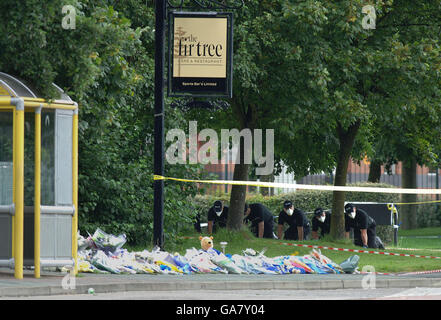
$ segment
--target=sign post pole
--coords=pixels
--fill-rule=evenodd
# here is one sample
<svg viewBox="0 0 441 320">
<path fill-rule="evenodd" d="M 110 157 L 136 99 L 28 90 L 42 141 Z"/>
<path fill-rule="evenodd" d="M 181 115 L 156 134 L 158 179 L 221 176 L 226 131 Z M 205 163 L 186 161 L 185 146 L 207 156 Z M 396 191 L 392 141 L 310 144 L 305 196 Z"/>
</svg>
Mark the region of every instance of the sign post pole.
<svg viewBox="0 0 441 320">
<path fill-rule="evenodd" d="M 164 57 L 165 29 L 166 0 L 156 0 L 155 17 L 155 91 L 154 95 L 155 99 L 154 114 L 155 119 L 154 124 L 154 174 L 164 176 L 164 87 L 164 65 L 165 55 Z M 153 244 L 162 249 L 164 243 L 163 230 L 164 188 L 164 180 L 154 180 L 154 213 L 153 236 Z"/>
<path fill-rule="evenodd" d="M 226 14 L 219 16 L 215 13 L 205 13 L 203 16 L 200 12 L 193 15 L 199 18 L 205 18 L 212 17 L 225 20 L 223 28 L 220 33 L 224 35 L 222 42 L 215 44 L 199 38 L 199 41 L 190 34 L 182 38 L 186 43 L 178 47 L 179 63 L 183 57 L 182 52 L 188 49 L 188 59 L 198 58 L 200 64 L 210 63 L 212 68 L 201 75 L 196 75 L 196 79 L 192 79 L 193 83 L 197 83 L 201 87 L 211 88 L 213 90 L 194 90 L 195 85 L 190 85 L 194 91 L 186 92 L 179 92 L 174 95 L 169 92 L 169 96 L 185 96 L 232 97 L 232 14 Z M 165 38 L 166 27 L 165 25 L 168 9 L 174 10 L 187 8 L 186 2 L 192 3 L 196 7 L 213 10 L 219 8 L 232 10 L 242 8 L 245 0 L 236 0 L 240 2 L 237 6 L 228 5 L 229 1 L 207 0 L 202 1 L 196 0 L 178 0 L 174 2 L 169 0 L 155 0 L 155 85 L 154 100 L 154 175 L 164 176 L 164 94 Z M 164 207 L 164 180 L 154 180 L 154 196 L 153 245 L 163 249 L 164 241 L 163 225 L 164 221 L 163 211 Z M 216 62 L 225 68 L 223 73 L 216 67 Z M 173 56 L 169 54 L 170 60 L 168 65 L 173 64 Z M 173 74 L 169 72 L 169 85 Z M 188 13 L 183 17 L 191 17 L 192 13 Z M 197 53 L 197 58 L 190 52 Z M 197 35 L 202 38 L 207 35 Z M 201 39 L 206 41 L 201 44 Z"/>
</svg>

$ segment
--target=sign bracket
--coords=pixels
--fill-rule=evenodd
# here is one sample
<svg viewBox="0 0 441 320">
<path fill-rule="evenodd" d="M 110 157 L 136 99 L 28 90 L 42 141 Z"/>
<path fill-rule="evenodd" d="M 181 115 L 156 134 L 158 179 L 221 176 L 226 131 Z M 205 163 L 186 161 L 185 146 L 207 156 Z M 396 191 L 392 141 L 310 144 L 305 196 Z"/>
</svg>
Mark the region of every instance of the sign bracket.
<svg viewBox="0 0 441 320">
<path fill-rule="evenodd" d="M 169 8 L 176 9 L 193 9 L 197 7 L 204 9 L 219 9 L 236 10 L 242 8 L 244 4 L 244 0 L 223 0 L 225 1 L 217 0 L 192 0 L 189 2 L 193 5 L 186 4 L 187 0 L 167 0 L 167 4 Z"/>
</svg>

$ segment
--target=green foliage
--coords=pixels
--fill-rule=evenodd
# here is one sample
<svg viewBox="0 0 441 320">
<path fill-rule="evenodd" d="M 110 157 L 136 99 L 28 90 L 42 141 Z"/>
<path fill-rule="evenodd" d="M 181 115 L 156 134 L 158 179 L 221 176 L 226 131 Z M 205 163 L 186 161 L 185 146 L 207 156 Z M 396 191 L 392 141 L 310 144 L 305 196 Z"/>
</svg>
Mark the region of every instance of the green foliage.
<svg viewBox="0 0 441 320">
<path fill-rule="evenodd" d="M 377 30 L 366 30 L 361 27 L 363 0 L 323 1 L 246 0 L 244 8 L 235 12 L 234 59 L 234 96 L 228 110 L 182 112 L 168 107 L 172 99 L 167 99 L 165 107 L 165 128 L 187 128 L 188 120 L 198 120 L 200 128 L 274 128 L 276 160 L 287 165 L 297 176 L 335 168 L 341 143 L 336 128 L 346 129 L 357 122 L 361 123 L 352 155 L 357 160 L 368 154 L 379 154 L 385 159 L 415 157 L 419 163 L 439 163 L 440 143 L 440 95 L 439 81 L 441 61 L 439 38 L 439 2 L 426 0 L 422 5 L 409 1 L 374 1 L 377 13 Z M 80 230 L 91 232 L 98 226 L 111 233 L 127 233 L 130 243 L 147 242 L 151 239 L 153 190 L 152 186 L 153 150 L 154 0 L 70 0 L 26 1 L 1 0 L 0 5 L 0 19 L 7 22 L 0 25 L 0 70 L 27 80 L 46 98 L 55 98 L 52 82 L 61 87 L 80 105 L 79 142 L 79 172 Z M 196 194 L 196 185 L 165 182 L 165 232 L 167 239 L 192 222 L 196 212 L 203 209 L 196 203 L 188 206 L 189 198 Z M 302 210 L 311 211 L 317 206 L 330 207 L 332 200 L 331 193 L 298 192 L 292 195 Z M 164 166 L 167 176 L 197 178 L 202 176 L 200 166 L 184 165 Z M 68 4 L 76 7 L 76 30 L 64 30 L 61 26 L 63 6 Z M 247 200 L 265 203 L 277 213 L 285 196 L 266 198 L 256 196 Z M 350 201 L 383 201 L 374 194 L 350 194 Z M 427 225 L 434 217 L 426 217 L 420 222 Z"/>
<path fill-rule="evenodd" d="M 153 136 L 154 12 L 153 1 L 137 0 L 122 1 L 70 0 L 57 0 L 41 1 L 33 0 L 19 1 L 6 0 L 0 2 L 0 18 L 8 23 L 0 24 L 0 70 L 26 80 L 33 85 L 44 98 L 55 98 L 51 83 L 56 84 L 66 91 L 79 105 L 79 227 L 82 233 L 93 233 L 97 227 L 114 234 L 126 233 L 130 244 L 148 243 L 152 239 L 153 219 Z M 164 231 L 166 237 L 171 237 L 181 225 L 189 223 L 193 216 L 193 211 L 185 205 L 187 196 L 196 194 L 195 186 L 166 183 L 165 194 Z M 193 178 L 200 177 L 200 166 L 165 166 L 166 175 Z M 61 23 L 64 16 L 61 11 L 63 6 L 70 4 L 76 8 L 76 28 L 72 30 L 63 30 Z M 171 109 L 166 103 L 165 129 L 183 126 L 184 120 L 182 111 Z M 32 197 L 30 188 L 26 193 Z"/>
<path fill-rule="evenodd" d="M 382 140 L 380 136 L 387 136 L 390 141 L 401 140 L 406 148 L 403 153 L 433 162 L 439 149 L 439 134 L 429 134 L 433 128 L 440 128 L 437 109 L 439 105 L 439 68 L 440 62 L 439 27 L 434 18 L 440 8 L 434 0 L 425 4 L 421 15 L 416 13 L 422 8 L 410 2 L 400 1 L 374 1 L 377 18 L 376 30 L 363 29 L 362 24 L 363 16 L 361 9 L 367 2 L 362 0 L 332 1 L 296 1 L 269 0 L 265 1 L 247 1 L 244 8 L 235 13 L 235 35 L 234 96 L 231 109 L 215 118 L 221 125 L 242 128 L 274 128 L 276 161 L 284 163 L 297 177 L 334 169 L 338 161 L 347 162 L 350 153 L 355 160 L 361 159 L 367 154 L 381 153 L 383 158 L 396 159 L 397 149 L 388 149 L 389 141 L 382 145 L 382 151 L 376 142 Z M 351 134 L 356 137 L 354 147 L 347 145 L 353 139 L 342 139 L 343 133 L 356 124 L 356 129 Z M 394 129 L 378 134 L 379 126 Z M 337 176 L 345 177 L 347 173 L 338 171 Z M 403 128 L 409 128 L 409 134 L 402 134 Z M 405 116 L 406 122 L 396 121 Z M 338 182 L 344 185 L 347 181 Z"/>
<path fill-rule="evenodd" d="M 132 37 L 124 37 L 125 41 L 133 46 L 133 50 L 124 56 L 124 60 L 116 59 L 111 53 L 108 61 L 101 61 L 101 66 L 111 74 L 104 73 L 101 82 L 104 90 L 98 90 L 90 93 L 86 104 L 91 106 L 90 110 L 85 108 L 81 115 L 83 132 L 80 165 L 80 171 L 85 173 L 80 180 L 80 197 L 83 208 L 83 228 L 93 228 L 98 224 L 106 231 L 115 233 L 124 232 L 132 244 L 144 244 L 152 241 L 153 221 L 153 182 L 152 178 L 153 166 L 153 76 L 154 72 L 153 49 L 153 29 L 154 17 L 152 7 L 139 6 L 142 1 L 130 1 L 123 4 L 115 3 L 114 15 L 121 16 L 123 21 L 127 21 L 123 16 L 129 16 L 134 20 L 130 27 L 135 31 Z M 194 215 L 190 207 L 185 205 L 187 196 L 196 194 L 196 186 L 165 182 L 164 207 L 164 234 L 167 239 L 171 238 L 182 226 L 191 223 Z M 165 172 L 167 176 L 194 178 L 200 177 L 200 166 L 172 166 L 165 164 Z M 185 124 L 182 113 L 178 110 L 170 109 L 166 103 L 165 129 L 181 127 Z M 120 67 L 114 67 L 123 61 L 124 73 L 120 73 Z M 139 44 L 133 41 L 139 38 Z M 141 25 L 143 33 L 139 32 Z"/>
<path fill-rule="evenodd" d="M 432 202 L 435 200 L 429 196 L 419 195 L 416 199 L 417 204 L 401 205 L 397 207 L 401 213 L 406 207 L 412 206 L 416 206 L 415 214 L 417 215 L 416 220 L 418 228 L 422 228 L 437 227 L 441 226 L 441 206 L 439 202 Z"/>
<path fill-rule="evenodd" d="M 338 143 L 339 138 L 335 129 L 339 123 L 343 129 L 360 120 L 361 125 L 352 154 L 353 158 L 360 159 L 366 154 L 379 153 L 387 159 L 393 157 L 402 159 L 416 156 L 420 162 L 429 163 L 436 157 L 434 150 L 439 150 L 439 134 L 432 134 L 439 129 L 439 67 L 440 63 L 439 24 L 435 22 L 435 12 L 439 13 L 439 3 L 432 1 L 425 2 L 424 8 L 409 1 L 374 1 L 377 18 L 376 30 L 364 30 L 360 24 L 364 16 L 360 11 L 365 1 L 307 1 L 294 3 L 285 2 L 283 19 L 292 27 L 284 29 L 286 33 L 284 43 L 291 46 L 297 60 L 293 60 L 291 68 L 295 69 L 294 82 L 290 88 L 290 94 L 296 98 L 286 110 L 285 121 L 275 133 L 292 141 L 290 149 L 280 145 L 279 155 L 297 176 L 314 173 L 334 167 L 338 159 L 337 154 L 342 142 Z M 381 147 L 377 141 L 387 140 Z M 309 82 L 303 86 L 302 79 Z M 375 134 L 380 129 L 381 134 Z"/>
<path fill-rule="evenodd" d="M 356 192 L 346 192 L 346 201 L 348 202 L 352 201 L 353 202 L 369 202 L 390 203 L 398 203 L 400 199 L 399 194 L 383 193 Z M 350 184 L 347 186 L 360 187 L 385 188 L 395 188 L 395 186 L 384 183 L 377 183 L 361 182 L 359 183 Z"/>
</svg>

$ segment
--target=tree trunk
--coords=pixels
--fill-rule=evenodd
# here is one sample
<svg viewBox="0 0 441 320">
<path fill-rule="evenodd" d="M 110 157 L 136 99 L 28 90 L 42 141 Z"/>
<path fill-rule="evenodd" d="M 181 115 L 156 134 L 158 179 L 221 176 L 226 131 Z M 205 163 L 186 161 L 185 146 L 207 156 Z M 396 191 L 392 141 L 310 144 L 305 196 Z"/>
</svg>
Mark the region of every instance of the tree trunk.
<svg viewBox="0 0 441 320">
<path fill-rule="evenodd" d="M 247 186 L 237 185 L 233 185 L 231 190 L 229 212 L 227 220 L 227 229 L 232 230 L 239 230 L 243 227 L 244 209 L 245 202 L 246 200 Z M 256 120 L 255 106 L 251 105 L 245 105 L 240 96 L 236 96 L 231 105 L 234 113 L 238 118 L 240 129 L 249 128 L 253 128 Z M 240 147 L 237 154 L 238 160 L 234 168 L 233 180 L 238 181 L 248 181 L 250 164 L 245 164 L 245 150 L 244 139 L 240 138 Z M 249 152 L 253 152 L 251 147 L 249 151 Z"/>
<path fill-rule="evenodd" d="M 378 160 L 371 160 L 369 171 L 368 182 L 374 183 L 378 183 L 380 182 L 381 174 L 381 168 L 382 162 Z"/>
<path fill-rule="evenodd" d="M 412 160 L 403 161 L 402 176 L 402 188 L 417 188 L 416 162 L 415 159 L 410 159 Z M 417 228 L 417 206 L 413 205 L 403 205 L 401 208 L 401 219 L 402 223 L 401 227 L 404 229 L 412 229 Z M 417 194 L 402 194 L 401 197 L 403 203 L 416 202 L 417 200 Z"/>
<path fill-rule="evenodd" d="M 350 126 L 345 131 L 338 122 L 337 126 L 337 130 L 340 146 L 338 153 L 338 159 L 334 181 L 334 186 L 345 186 L 347 179 L 347 173 L 350 156 L 357 133 L 361 123 L 358 121 Z M 332 214 L 330 236 L 334 239 L 343 239 L 345 235 L 344 222 L 344 212 L 345 192 L 341 191 L 334 191 L 333 195 Z"/>
<path fill-rule="evenodd" d="M 260 190 L 261 190 L 260 193 L 264 196 L 269 196 L 273 195 L 273 188 L 271 188 L 261 187 Z M 268 175 L 264 175 L 260 176 L 260 181 L 265 182 L 273 182 L 274 180 L 274 174 L 270 174 Z"/>
<path fill-rule="evenodd" d="M 243 224 L 244 210 L 244 206 L 246 198 L 247 186 L 243 185 L 233 185 L 231 191 L 229 212 L 227 220 L 227 229 L 234 230 L 240 230 Z M 244 164 L 244 145 L 243 141 L 241 141 L 237 156 L 239 161 L 235 164 L 233 178 L 234 181 L 247 181 L 248 179 L 249 164 Z"/>
<path fill-rule="evenodd" d="M 233 185 L 230 198 L 230 202 L 229 213 L 227 221 L 227 228 L 231 230 L 240 230 L 243 224 L 244 210 L 244 206 L 246 199 L 247 186 L 237 185 Z M 234 172 L 234 180 L 244 181 L 248 180 L 248 174 L 249 164 L 236 164 Z"/>
</svg>

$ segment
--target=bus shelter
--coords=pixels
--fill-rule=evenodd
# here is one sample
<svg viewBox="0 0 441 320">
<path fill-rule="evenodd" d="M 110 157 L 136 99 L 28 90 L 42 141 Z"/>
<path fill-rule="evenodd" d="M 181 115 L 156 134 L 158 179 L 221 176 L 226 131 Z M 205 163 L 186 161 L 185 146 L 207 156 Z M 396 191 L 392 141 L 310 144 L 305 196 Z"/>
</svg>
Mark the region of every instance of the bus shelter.
<svg viewBox="0 0 441 320">
<path fill-rule="evenodd" d="M 29 85 L 13 76 L 0 72 L 0 267 L 14 269 L 15 278 L 22 279 L 24 267 L 33 266 L 35 277 L 40 278 L 41 268 L 67 266 L 76 269 L 77 262 L 78 194 L 78 105 L 55 84 L 59 96 L 55 100 L 47 101 Z"/>
</svg>

